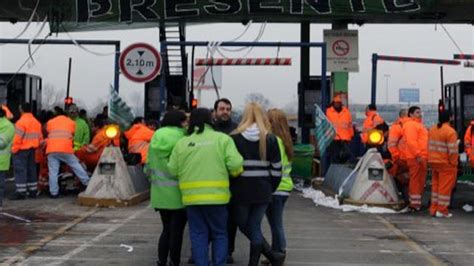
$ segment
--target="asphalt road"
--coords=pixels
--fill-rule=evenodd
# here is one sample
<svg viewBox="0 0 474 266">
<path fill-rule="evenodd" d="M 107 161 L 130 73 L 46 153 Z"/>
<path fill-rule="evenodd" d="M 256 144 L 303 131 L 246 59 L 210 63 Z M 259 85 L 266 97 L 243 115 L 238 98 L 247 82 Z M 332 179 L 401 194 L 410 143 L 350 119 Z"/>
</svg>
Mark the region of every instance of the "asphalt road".
<svg viewBox="0 0 474 266">
<path fill-rule="evenodd" d="M 474 234 L 473 229 L 474 213 L 466 213 L 458 208 L 453 211 L 454 217 L 450 219 L 439 219 L 430 217 L 427 211 L 415 214 L 392 214 L 388 215 L 366 214 L 351 212 L 347 213 L 337 210 L 314 206 L 311 200 L 303 198 L 295 191 L 286 205 L 285 219 L 288 241 L 288 252 L 286 265 L 441 265 L 474 265 Z M 161 228 L 159 215 L 148 207 L 148 202 L 128 208 L 93 208 L 78 206 L 75 202 L 75 197 L 70 196 L 54 200 L 44 197 L 32 200 L 4 201 L 4 212 L 17 218 L 0 215 L 0 264 L 47 265 L 155 265 L 157 253 L 157 241 Z M 236 265 L 246 265 L 249 247 L 248 241 L 239 233 L 235 255 Z M 182 256 L 184 265 L 190 253 L 190 244 L 186 233 Z M 468 187 L 465 195 L 470 196 L 471 205 L 474 187 Z M 268 225 L 264 221 L 265 233 L 269 237 Z"/>
</svg>

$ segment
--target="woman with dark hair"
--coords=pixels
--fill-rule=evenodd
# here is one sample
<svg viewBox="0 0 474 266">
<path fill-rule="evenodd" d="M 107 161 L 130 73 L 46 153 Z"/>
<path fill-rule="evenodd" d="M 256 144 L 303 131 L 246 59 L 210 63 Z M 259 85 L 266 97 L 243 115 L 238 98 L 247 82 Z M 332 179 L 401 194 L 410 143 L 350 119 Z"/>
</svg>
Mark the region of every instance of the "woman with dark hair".
<svg viewBox="0 0 474 266">
<path fill-rule="evenodd" d="M 224 133 L 216 132 L 212 127 L 212 118 L 211 113 L 208 109 L 199 108 L 192 110 L 188 132 L 189 136 L 182 138 L 176 145 L 172 153 L 168 164 L 169 172 L 178 178 L 183 203 L 186 207 L 191 241 L 193 258 L 197 266 L 209 265 L 208 251 L 209 239 L 212 243 L 212 265 L 225 266 L 228 252 L 227 225 L 228 212 L 226 207 L 230 200 L 229 181 L 229 173 L 234 176 L 239 174 L 242 170 L 243 160 L 231 138 Z"/>
<path fill-rule="evenodd" d="M 451 198 L 451 194 L 456 182 L 457 169 L 459 153 L 458 148 L 458 143 L 459 143 L 456 131 L 450 126 L 451 113 L 444 111 L 439 114 L 439 123 L 431 128 L 429 132 L 428 152 L 428 163 L 430 164 L 432 171 L 432 186 L 431 199 L 430 214 L 435 217 L 444 218 L 449 218 L 453 216 L 448 210 Z"/>
<path fill-rule="evenodd" d="M 158 265 L 168 265 L 168 257 L 173 265 L 180 265 L 181 250 L 183 234 L 187 218 L 186 214 L 181 198 L 181 194 L 176 177 L 170 174 L 167 165 L 172 151 L 177 142 L 185 136 L 185 129 L 187 126 L 187 118 L 185 112 L 174 110 L 166 113 L 163 119 L 163 126 L 158 130 L 154 134 L 149 145 L 146 169 L 151 182 L 151 206 L 160 213 L 163 226 L 158 245 Z"/>
</svg>

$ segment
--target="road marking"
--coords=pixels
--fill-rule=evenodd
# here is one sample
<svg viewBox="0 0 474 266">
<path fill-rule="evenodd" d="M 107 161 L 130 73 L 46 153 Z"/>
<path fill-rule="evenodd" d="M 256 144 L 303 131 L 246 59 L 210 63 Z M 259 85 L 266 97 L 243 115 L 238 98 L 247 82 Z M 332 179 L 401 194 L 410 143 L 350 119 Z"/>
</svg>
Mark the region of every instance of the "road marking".
<svg viewBox="0 0 474 266">
<path fill-rule="evenodd" d="M 17 216 L 4 212 L 0 212 L 0 215 L 4 215 L 4 216 L 12 218 L 18 220 L 23 221 L 27 223 L 31 223 L 31 220 L 30 220 Z"/>
<path fill-rule="evenodd" d="M 447 263 L 445 263 L 441 260 L 423 248 L 421 246 L 408 236 L 401 230 L 396 227 L 386 219 L 382 216 L 376 215 L 377 219 L 383 224 L 391 231 L 395 234 L 411 248 L 414 252 L 419 253 L 431 264 L 429 265 L 444 265 Z"/>
<path fill-rule="evenodd" d="M 121 227 L 125 224 L 134 219 L 146 211 L 148 211 L 148 209 L 142 209 L 137 211 L 133 214 L 133 215 L 124 220 L 120 223 L 118 223 L 111 227 L 107 230 L 98 235 L 89 241 L 88 241 L 84 243 L 80 246 L 66 254 L 58 258 L 59 262 L 52 263 L 49 265 L 58 265 L 68 260 L 75 255 L 79 254 L 80 253 L 86 249 L 92 246 L 94 243 L 99 241 L 105 237 L 109 235 Z"/>
<path fill-rule="evenodd" d="M 84 220 L 98 211 L 99 209 L 95 208 L 90 210 L 81 216 L 77 218 L 70 223 L 60 228 L 51 234 L 46 236 L 39 241 L 35 244 L 27 247 L 22 251 L 11 257 L 6 261 L 2 262 L 2 264 L 9 265 L 22 262 L 24 260 L 30 255 L 48 243 L 66 232 Z"/>
</svg>

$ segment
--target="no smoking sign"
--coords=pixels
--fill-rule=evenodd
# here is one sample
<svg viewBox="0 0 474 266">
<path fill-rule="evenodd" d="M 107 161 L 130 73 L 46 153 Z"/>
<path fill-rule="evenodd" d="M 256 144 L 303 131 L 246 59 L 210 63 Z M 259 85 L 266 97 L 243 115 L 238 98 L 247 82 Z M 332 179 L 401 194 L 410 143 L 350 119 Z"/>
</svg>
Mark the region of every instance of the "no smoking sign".
<svg viewBox="0 0 474 266">
<path fill-rule="evenodd" d="M 331 72 L 358 72 L 359 68 L 358 61 L 358 34 L 357 30 L 324 30 L 324 41 L 327 45 L 327 55 L 326 59 L 327 63 L 327 70 Z"/>
<path fill-rule="evenodd" d="M 154 79 L 160 72 L 162 64 L 162 60 L 159 52 L 152 46 L 148 44 L 144 43 L 137 43 L 129 46 L 122 52 L 119 60 L 120 68 L 123 74 L 130 80 L 141 83 L 150 81 Z"/>
<path fill-rule="evenodd" d="M 349 44 L 347 41 L 343 40 L 338 40 L 334 42 L 332 46 L 332 49 L 335 55 L 340 56 L 346 56 L 348 53 L 349 55 L 350 48 Z"/>
</svg>

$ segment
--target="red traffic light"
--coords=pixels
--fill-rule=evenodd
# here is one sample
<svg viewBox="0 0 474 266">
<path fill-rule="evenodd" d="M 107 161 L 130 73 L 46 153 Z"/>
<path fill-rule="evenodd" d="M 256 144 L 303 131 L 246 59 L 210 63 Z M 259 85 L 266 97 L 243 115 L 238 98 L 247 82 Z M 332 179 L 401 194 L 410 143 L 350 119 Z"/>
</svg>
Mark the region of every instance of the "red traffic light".
<svg viewBox="0 0 474 266">
<path fill-rule="evenodd" d="M 438 106 L 439 112 L 445 111 L 445 109 L 444 102 L 441 100 L 440 99 Z"/>
<path fill-rule="evenodd" d="M 71 97 L 66 97 L 64 101 L 66 105 L 72 105 L 73 103 L 73 98 Z"/>
<path fill-rule="evenodd" d="M 194 98 L 193 98 L 191 102 L 191 107 L 194 108 L 192 109 L 197 108 L 198 104 L 198 100 Z"/>
</svg>

